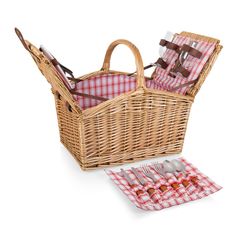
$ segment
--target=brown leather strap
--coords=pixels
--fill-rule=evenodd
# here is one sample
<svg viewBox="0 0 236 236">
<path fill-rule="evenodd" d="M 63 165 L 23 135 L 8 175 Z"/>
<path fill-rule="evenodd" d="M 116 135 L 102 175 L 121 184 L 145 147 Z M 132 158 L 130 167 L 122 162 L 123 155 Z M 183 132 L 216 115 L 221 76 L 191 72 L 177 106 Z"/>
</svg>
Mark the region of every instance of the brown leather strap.
<svg viewBox="0 0 236 236">
<path fill-rule="evenodd" d="M 59 63 L 59 64 L 63 71 L 67 73 L 73 78 L 74 78 L 73 72 L 69 69 L 63 65 Z"/>
<path fill-rule="evenodd" d="M 198 79 L 194 79 L 196 80 L 189 81 L 183 84 L 181 84 L 177 86 L 176 87 L 171 89 L 170 91 L 172 92 L 178 90 L 180 88 L 182 88 L 192 84 L 196 83 Z"/>
<path fill-rule="evenodd" d="M 78 91 L 71 90 L 70 92 L 75 95 L 76 95 L 80 96 L 94 99 L 102 101 L 106 101 L 110 99 L 98 96 L 88 94 L 84 93 L 76 92 Z"/>
<path fill-rule="evenodd" d="M 75 77 L 68 77 L 67 75 L 67 79 L 76 83 L 83 81 L 84 80 L 73 78 Z"/>
<path fill-rule="evenodd" d="M 180 65 L 174 69 L 174 72 L 178 73 L 177 72 L 181 74 L 185 77 L 188 77 L 190 75 L 190 71 L 189 71 L 182 66 Z"/>
<path fill-rule="evenodd" d="M 40 62 L 40 58 L 30 49 L 30 44 L 29 46 L 27 45 L 25 40 L 21 32 L 18 28 L 15 28 L 15 32 L 21 42 L 26 50 L 32 55 Z"/>
<path fill-rule="evenodd" d="M 162 58 L 158 58 L 158 59 L 155 64 L 159 64 L 163 69 L 165 69 L 169 66 L 168 65 Z"/>
<path fill-rule="evenodd" d="M 164 69 L 165 69 L 169 66 L 168 65 L 162 58 L 158 58 L 158 60 L 154 63 L 148 65 L 144 67 L 144 70 L 151 68 L 157 65 L 158 64 L 159 65 Z M 134 72 L 126 75 L 131 76 L 135 74 L 137 72 Z"/>
<path fill-rule="evenodd" d="M 22 34 L 18 28 L 15 28 L 15 32 L 20 40 L 24 47 L 27 51 L 31 52 L 28 47 L 26 43 Z"/>
<path fill-rule="evenodd" d="M 59 64 L 59 62 L 55 59 L 57 58 L 53 58 L 52 60 L 51 58 L 51 62 L 54 66 L 58 66 Z"/>
<path fill-rule="evenodd" d="M 199 59 L 200 57 L 201 59 L 202 53 L 200 51 L 186 44 L 184 44 L 181 48 L 181 52 L 183 51 L 188 53 L 190 55 Z"/>
<path fill-rule="evenodd" d="M 74 79 L 74 76 L 72 71 L 57 61 L 57 60 L 53 55 L 53 59 L 50 60 L 52 64 L 56 67 L 56 66 L 60 66 L 64 73 L 66 73 L 70 75 L 70 76 L 72 76 L 67 78 L 75 82 L 73 79 Z M 39 50 L 42 52 L 43 52 L 42 48 L 40 46 Z M 78 82 L 81 80 L 76 80 L 76 82 Z"/>
<path fill-rule="evenodd" d="M 164 39 L 161 39 L 159 44 L 162 46 L 175 51 L 178 52 L 179 50 L 179 45 L 176 44 L 172 42 L 170 42 Z"/>
</svg>

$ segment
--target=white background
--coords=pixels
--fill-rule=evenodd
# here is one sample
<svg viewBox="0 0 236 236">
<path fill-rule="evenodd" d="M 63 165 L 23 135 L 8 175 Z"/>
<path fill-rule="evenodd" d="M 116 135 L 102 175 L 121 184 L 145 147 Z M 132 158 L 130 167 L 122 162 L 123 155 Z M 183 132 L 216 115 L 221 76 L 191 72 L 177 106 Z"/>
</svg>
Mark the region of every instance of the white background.
<svg viewBox="0 0 236 236">
<path fill-rule="evenodd" d="M 234 24 L 236 20 L 234 1 L 192 1 L 186 0 L 170 1 L 126 1 L 90 0 L 45 1 L 9 0 L 0 2 L 0 20 L 1 84 L 0 99 L 1 103 L 0 132 L 0 236 L 15 235 L 58 235 L 156 235 L 235 235 L 236 184 L 235 173 L 236 164 L 235 149 L 235 133 L 236 129 L 235 102 L 236 79 L 235 66 L 235 44 L 236 32 Z M 213 69 L 195 100 L 192 108 L 182 155 L 223 187 L 221 191 L 205 199 L 157 212 L 145 212 L 134 207 L 109 179 L 102 170 L 82 172 L 76 162 L 60 143 L 53 97 L 50 92 L 50 87 L 18 40 L 13 30 L 15 26 L 19 27 L 26 38 L 36 45 L 44 44 L 61 62 L 74 70 L 75 75 L 81 75 L 101 68 L 104 54 L 109 43 L 118 38 L 124 38 L 133 42 L 140 50 L 145 64 L 152 62 L 158 57 L 158 42 L 167 30 L 178 32 L 184 30 L 214 37 L 221 39 L 224 47 Z M 133 57 L 128 49 L 121 47 L 115 51 L 111 64 L 114 69 L 134 71 Z"/>
</svg>

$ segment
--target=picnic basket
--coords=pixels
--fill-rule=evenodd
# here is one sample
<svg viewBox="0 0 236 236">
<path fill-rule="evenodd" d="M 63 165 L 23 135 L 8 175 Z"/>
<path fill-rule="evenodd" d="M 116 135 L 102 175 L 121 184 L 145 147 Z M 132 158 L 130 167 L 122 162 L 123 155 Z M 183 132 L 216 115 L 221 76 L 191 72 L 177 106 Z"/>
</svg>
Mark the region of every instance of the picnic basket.
<svg viewBox="0 0 236 236">
<path fill-rule="evenodd" d="M 111 56 L 115 47 L 120 44 L 126 45 L 134 55 L 137 72 L 133 79 L 136 79 L 136 88 L 113 98 L 102 102 L 95 106 L 83 110 L 63 82 L 55 69 L 53 62 L 49 60 L 40 50 L 28 41 L 24 39 L 20 31 L 16 29 L 17 34 L 24 46 L 31 55 L 36 63 L 39 69 L 51 85 L 53 95 L 54 95 L 61 141 L 68 150 L 79 163 L 83 170 L 93 169 L 133 162 L 162 155 L 181 153 L 182 149 L 190 111 L 193 102 L 195 97 L 202 85 L 222 47 L 219 40 L 191 33 L 185 32 L 179 34 L 190 38 L 216 43 L 215 49 L 205 65 L 198 78 L 197 82 L 190 88 L 185 96 L 176 93 L 152 89 L 145 87 L 145 81 L 151 78 L 144 77 L 144 72 L 142 59 L 138 49 L 130 42 L 126 40 L 117 40 L 110 44 L 106 52 L 103 64 L 101 70 L 79 77 L 79 81 L 85 81 L 95 76 L 112 75 L 127 75 L 127 73 L 118 71 L 110 70 L 110 62 Z"/>
</svg>

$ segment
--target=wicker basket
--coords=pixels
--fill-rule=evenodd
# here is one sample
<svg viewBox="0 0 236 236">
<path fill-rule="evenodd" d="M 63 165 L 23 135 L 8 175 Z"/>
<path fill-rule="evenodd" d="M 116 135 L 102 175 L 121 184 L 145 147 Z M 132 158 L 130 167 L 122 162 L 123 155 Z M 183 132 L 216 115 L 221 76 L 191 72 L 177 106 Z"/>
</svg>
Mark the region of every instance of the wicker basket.
<svg viewBox="0 0 236 236">
<path fill-rule="evenodd" d="M 179 95 L 174 93 L 167 92 L 149 89 L 145 88 L 145 81 L 142 58 L 138 50 L 131 42 L 124 40 L 119 40 L 115 41 L 108 47 L 102 68 L 102 70 L 86 75 L 79 78 L 84 80 L 89 78 L 93 75 L 111 73 L 128 74 L 124 72 L 112 71 L 109 70 L 111 56 L 114 49 L 118 44 L 123 44 L 130 48 L 135 58 L 137 73 L 136 79 L 137 81 L 136 89 L 101 103 L 98 105 L 82 111 L 71 94 L 58 76 L 53 65 L 37 48 L 27 41 L 23 39 L 22 35 L 18 35 L 24 45 L 30 53 L 41 71 L 51 85 L 55 100 L 61 141 L 78 162 L 83 170 L 123 164 L 163 155 L 180 153 L 182 150 L 189 114 L 195 96 L 199 90 L 222 47 L 219 44 L 219 40 L 182 31 L 181 35 L 203 40 L 217 43 L 215 50 L 202 71 L 196 84 L 191 88 L 186 96 Z"/>
</svg>

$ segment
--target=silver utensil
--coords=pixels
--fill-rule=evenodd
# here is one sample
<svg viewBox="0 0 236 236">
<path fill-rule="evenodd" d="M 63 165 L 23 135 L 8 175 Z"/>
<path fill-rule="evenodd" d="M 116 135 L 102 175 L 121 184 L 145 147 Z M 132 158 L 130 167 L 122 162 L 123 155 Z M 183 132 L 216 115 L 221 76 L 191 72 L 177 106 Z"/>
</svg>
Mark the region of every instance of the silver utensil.
<svg viewBox="0 0 236 236">
<path fill-rule="evenodd" d="M 145 186 L 146 182 L 147 183 L 145 179 L 143 177 L 138 171 L 136 168 L 132 167 L 131 169 L 134 174 L 137 178 L 141 185 Z M 147 189 L 148 194 L 151 196 L 153 196 L 156 191 L 154 188 L 151 187 Z M 157 199 L 154 201 L 158 201 Z"/>
<path fill-rule="evenodd" d="M 121 169 L 121 173 L 120 171 L 122 177 L 124 177 L 127 181 L 130 186 L 134 186 L 136 184 L 134 182 L 127 173 L 127 172 L 124 171 L 124 169 Z"/>
<path fill-rule="evenodd" d="M 168 160 L 165 160 L 163 163 L 163 168 L 165 172 L 165 173 L 169 173 L 174 175 L 175 179 L 177 179 L 176 174 L 175 176 L 176 169 L 174 165 Z M 171 184 L 172 188 L 176 190 L 177 189 L 180 187 L 178 183 L 176 182 Z"/>
<path fill-rule="evenodd" d="M 132 167 L 131 169 L 134 174 L 137 178 L 140 183 L 140 184 L 145 185 L 146 181 L 138 171 L 136 168 Z"/>
<path fill-rule="evenodd" d="M 121 169 L 120 175 L 124 178 L 125 178 L 128 183 L 132 189 L 133 188 L 136 186 L 136 185 L 132 179 L 130 177 L 127 172 L 126 173 L 124 169 Z M 139 190 L 135 190 L 136 195 L 139 196 L 144 193 L 141 189 L 137 189 Z"/>
<path fill-rule="evenodd" d="M 165 178 L 167 178 L 166 174 L 164 170 L 163 165 L 157 162 L 155 162 L 154 164 L 153 162 L 153 167 L 156 172 L 160 175 Z"/>
<path fill-rule="evenodd" d="M 151 172 L 150 168 L 146 165 L 142 165 L 141 167 L 143 172 L 148 178 L 152 179 L 154 183 L 156 183 L 158 179 L 157 179 L 153 173 Z"/>
<path fill-rule="evenodd" d="M 175 167 L 170 161 L 166 160 L 163 162 L 163 168 L 165 172 L 165 173 L 169 173 L 174 174 L 176 172 L 176 168 Z"/>
<path fill-rule="evenodd" d="M 183 173 L 185 177 L 187 175 L 186 172 L 186 166 L 179 160 L 175 160 L 177 159 L 173 160 L 172 161 L 173 165 L 175 165 L 177 171 Z M 199 184 L 197 176 L 194 176 L 190 177 L 191 182 L 195 185 L 198 186 L 199 186 Z"/>
<path fill-rule="evenodd" d="M 170 42 L 173 40 L 174 36 L 174 34 L 172 32 L 168 31 L 167 31 L 165 36 L 164 39 Z M 159 48 L 159 54 L 161 58 L 166 50 L 166 48 L 161 46 Z"/>
<path fill-rule="evenodd" d="M 148 178 L 152 179 L 154 183 L 157 183 L 158 180 L 155 176 L 151 171 L 149 167 L 146 165 L 142 165 L 141 167 L 143 172 Z M 166 185 L 162 185 L 158 188 L 163 192 L 167 190 L 167 186 Z"/>
<path fill-rule="evenodd" d="M 175 159 L 171 161 L 171 162 L 175 168 L 176 170 L 176 172 L 183 173 L 184 177 L 186 177 L 185 166 L 180 160 Z M 183 179 L 185 180 L 182 180 L 182 185 L 183 183 L 184 187 L 187 187 L 190 183 L 187 179 Z M 176 176 L 178 179 L 177 175 Z"/>
<path fill-rule="evenodd" d="M 179 57 L 180 64 L 183 65 L 183 64 L 186 59 L 188 55 L 188 52 L 181 52 L 181 53 Z M 190 42 L 189 46 L 195 48 L 197 46 L 198 42 L 194 41 L 190 41 Z"/>
<path fill-rule="evenodd" d="M 186 174 L 186 170 L 185 172 L 186 169 L 184 164 L 180 161 L 176 159 L 175 159 L 171 161 L 172 164 L 175 168 L 177 172 L 182 172 L 185 176 Z"/>
</svg>

